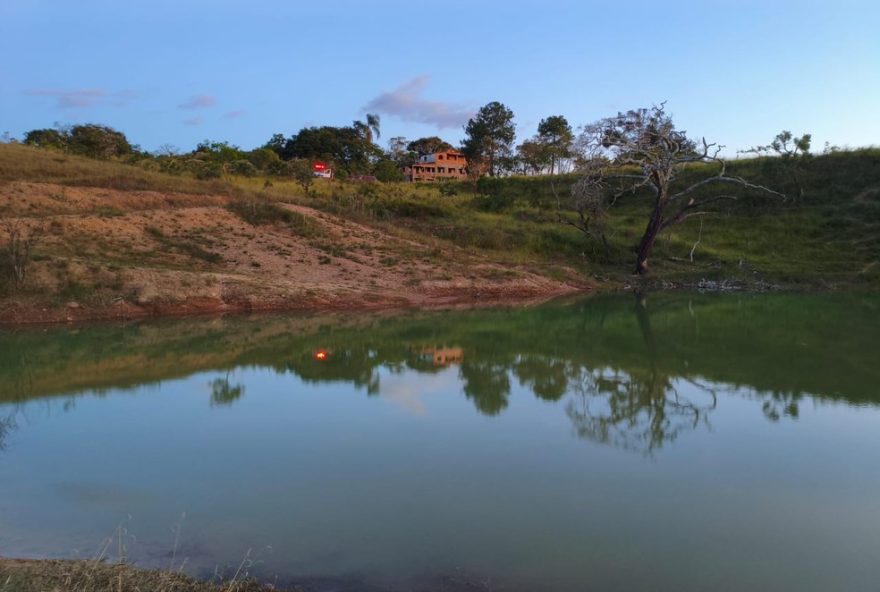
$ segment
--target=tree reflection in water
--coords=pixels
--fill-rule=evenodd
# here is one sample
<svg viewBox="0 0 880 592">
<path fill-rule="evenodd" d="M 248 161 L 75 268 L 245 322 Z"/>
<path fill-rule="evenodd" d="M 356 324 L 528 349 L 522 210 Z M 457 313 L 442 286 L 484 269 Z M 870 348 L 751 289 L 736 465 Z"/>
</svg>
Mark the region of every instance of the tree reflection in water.
<svg viewBox="0 0 880 592">
<path fill-rule="evenodd" d="M 212 407 L 228 406 L 245 396 L 245 383 L 229 383 L 235 368 L 247 367 L 294 374 L 305 384 L 343 382 L 377 396 L 382 394 L 381 376 L 403 374 L 419 389 L 419 375 L 444 372 L 459 379 L 455 394 L 464 396 L 481 413 L 493 416 L 506 412 L 515 383 L 544 401 L 557 402 L 580 438 L 650 453 L 687 431 L 708 427 L 722 388 L 753 401 L 769 420 L 797 419 L 801 400 L 832 401 L 850 405 L 880 406 L 877 334 L 880 329 L 880 303 L 873 297 L 794 295 L 658 295 L 647 296 L 598 298 L 532 308 L 433 313 L 351 320 L 273 317 L 207 323 L 200 319 L 164 323 L 0 333 L 0 403 L 15 405 L 34 398 L 64 397 L 65 411 L 82 395 L 96 396 L 184 377 L 211 369 L 220 372 L 208 384 Z M 0 422 L 0 443 L 6 438 L 14 423 Z M 317 347 L 329 354 L 319 360 L 314 356 Z"/>
<path fill-rule="evenodd" d="M 708 426 L 708 414 L 717 407 L 717 394 L 713 389 L 688 379 L 674 380 L 658 369 L 656 346 L 645 295 L 637 292 L 634 311 L 645 348 L 646 369 L 628 373 L 620 371 L 580 368 L 570 382 L 569 389 L 573 395 L 566 405 L 566 411 L 579 437 L 603 443 L 609 443 L 625 449 L 649 452 L 662 447 L 664 443 L 674 441 L 682 432 L 695 429 L 702 424 Z M 693 394 L 685 394 L 679 391 L 686 383 Z"/>
<path fill-rule="evenodd" d="M 5 450 L 8 435 L 17 427 L 14 414 L 12 414 L 4 418 L 0 419 L 0 451 Z"/>
<path fill-rule="evenodd" d="M 683 394 L 677 384 L 652 368 L 643 377 L 609 370 L 591 370 L 583 368 L 570 384 L 572 395 L 566 405 L 566 411 L 579 437 L 602 443 L 612 444 L 625 449 L 650 452 L 677 438 L 682 432 L 695 429 L 702 424 L 708 427 L 708 414 L 717 407 L 717 395 L 714 390 L 692 381 L 686 381 L 697 392 Z"/>
<path fill-rule="evenodd" d="M 510 390 L 509 369 L 506 365 L 494 362 L 467 359 L 461 362 L 460 371 L 460 376 L 463 381 L 463 392 L 467 398 L 473 400 L 474 404 L 479 411 L 487 415 L 497 415 L 507 407 Z"/>
<path fill-rule="evenodd" d="M 211 390 L 211 406 L 222 406 L 231 405 L 243 395 L 245 388 L 243 384 L 238 384 L 232 385 L 229 380 L 229 373 L 227 372 L 225 376 L 216 378 L 209 383 Z"/>
</svg>

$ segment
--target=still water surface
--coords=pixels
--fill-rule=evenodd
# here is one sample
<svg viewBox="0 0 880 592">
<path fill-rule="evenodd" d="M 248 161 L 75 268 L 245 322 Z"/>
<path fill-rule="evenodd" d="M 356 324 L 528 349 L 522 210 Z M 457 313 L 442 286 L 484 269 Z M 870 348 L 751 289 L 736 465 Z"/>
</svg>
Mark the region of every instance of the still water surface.
<svg viewBox="0 0 880 592">
<path fill-rule="evenodd" d="M 199 575 L 236 568 L 245 557 L 251 573 L 323 589 L 616 590 L 879 590 L 880 563 L 880 298 L 863 296 L 732 295 L 651 295 L 645 298 L 611 297 L 524 309 L 412 314 L 401 316 L 272 317 L 194 320 L 0 333 L 0 556 L 91 557 L 117 528 L 127 557 L 145 566 L 180 567 Z"/>
</svg>

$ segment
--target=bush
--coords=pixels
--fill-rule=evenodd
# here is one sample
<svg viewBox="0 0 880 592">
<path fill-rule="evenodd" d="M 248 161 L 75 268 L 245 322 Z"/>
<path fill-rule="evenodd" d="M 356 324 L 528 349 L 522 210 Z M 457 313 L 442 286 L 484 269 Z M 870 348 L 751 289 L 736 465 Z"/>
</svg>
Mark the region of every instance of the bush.
<svg viewBox="0 0 880 592">
<path fill-rule="evenodd" d="M 110 127 L 93 124 L 84 124 L 61 130 L 49 129 L 31 130 L 25 134 L 24 143 L 43 148 L 63 149 L 71 153 L 98 159 L 127 156 L 133 155 L 133 149 L 124 134 Z"/>
<path fill-rule="evenodd" d="M 404 180 L 403 173 L 394 161 L 386 159 L 376 164 L 373 174 L 380 182 L 400 182 Z"/>
<path fill-rule="evenodd" d="M 471 200 L 471 206 L 475 209 L 486 212 L 499 212 L 505 210 L 513 204 L 513 200 L 507 198 L 500 195 L 478 195 Z"/>
<path fill-rule="evenodd" d="M 283 163 L 276 152 L 268 148 L 258 148 L 248 153 L 247 160 L 257 169 L 262 171 L 271 172 L 275 170 L 280 170 L 279 165 Z"/>
<path fill-rule="evenodd" d="M 441 195 L 445 197 L 451 197 L 457 195 L 459 192 L 459 186 L 456 182 L 452 181 L 444 181 L 439 184 L 438 189 Z"/>
<path fill-rule="evenodd" d="M 132 153 L 132 148 L 125 135 L 109 127 L 98 125 L 87 124 L 72 127 L 69 134 L 68 145 L 70 152 L 90 157 L 103 159 L 128 155 Z"/>
<path fill-rule="evenodd" d="M 223 172 L 221 163 L 216 162 L 211 162 L 207 163 L 203 163 L 196 169 L 196 177 L 201 180 L 216 179 L 221 177 Z"/>
<path fill-rule="evenodd" d="M 254 164 L 247 160 L 236 160 L 230 164 L 230 170 L 233 174 L 248 177 L 253 177 L 257 175 L 258 171 Z"/>
</svg>

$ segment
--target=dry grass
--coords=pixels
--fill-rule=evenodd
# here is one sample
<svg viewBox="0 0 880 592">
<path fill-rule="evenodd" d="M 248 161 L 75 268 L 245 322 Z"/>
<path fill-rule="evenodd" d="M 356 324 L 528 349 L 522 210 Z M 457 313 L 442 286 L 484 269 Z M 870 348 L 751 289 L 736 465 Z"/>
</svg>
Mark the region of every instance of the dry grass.
<svg viewBox="0 0 880 592">
<path fill-rule="evenodd" d="M 168 175 L 139 166 L 117 161 L 97 160 L 16 144 L 0 145 L 0 182 L 22 181 L 52 183 L 66 186 L 106 188 L 128 191 L 137 190 L 171 191 L 179 193 L 235 195 L 239 190 L 235 186 L 221 181 L 201 181 L 190 177 Z"/>
<path fill-rule="evenodd" d="M 277 588 L 259 582 L 251 577 L 250 570 L 254 564 L 250 550 L 246 553 L 233 575 L 227 578 L 216 576 L 209 581 L 198 580 L 183 573 L 187 563 L 186 558 L 176 563 L 177 537 L 168 569 L 142 569 L 127 563 L 127 542 L 130 538 L 124 521 L 105 539 L 95 555 L 89 560 L 56 560 L 0 559 L 0 592 L 258 592 Z M 175 531 L 179 533 L 180 523 Z"/>
<path fill-rule="evenodd" d="M 0 216 L 15 221 L 38 236 L 29 265 L 27 280 L 22 286 L 13 285 L 6 270 L 0 266 L 0 320 L 21 319 L 19 311 L 32 311 L 41 321 L 82 319 L 100 309 L 101 318 L 167 314 L 159 309 L 193 312 L 355 306 L 365 307 L 422 305 L 461 301 L 490 293 L 532 298 L 567 289 L 540 270 L 524 270 L 515 277 L 502 274 L 498 267 L 510 267 L 504 260 L 458 247 L 443 239 L 395 229 L 392 221 L 379 222 L 365 215 L 363 224 L 348 217 L 265 197 L 231 198 L 225 195 L 182 193 L 152 190 L 124 190 L 40 182 L 9 181 L 0 184 Z M 8 237 L 0 228 L 0 256 Z M 51 158 L 53 153 L 42 151 L 39 158 Z M 369 292 L 374 299 L 361 298 Z"/>
<path fill-rule="evenodd" d="M 122 563 L 111 563 L 95 560 L 28 560 L 0 559 L 0 592 L 263 592 L 267 590 L 282 591 L 252 579 L 232 579 L 225 581 L 200 581 L 176 571 L 146 570 Z"/>
</svg>

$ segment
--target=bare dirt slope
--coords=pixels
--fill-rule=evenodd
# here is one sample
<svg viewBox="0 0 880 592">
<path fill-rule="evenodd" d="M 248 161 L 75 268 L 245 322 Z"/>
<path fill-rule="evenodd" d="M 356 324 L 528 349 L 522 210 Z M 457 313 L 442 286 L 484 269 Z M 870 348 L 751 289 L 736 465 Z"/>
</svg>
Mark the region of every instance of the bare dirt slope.
<svg viewBox="0 0 880 592">
<path fill-rule="evenodd" d="M 298 205 L 276 204 L 293 212 L 301 224 L 291 225 L 281 220 L 254 226 L 229 209 L 229 197 L 59 186 L 51 184 L 14 182 L 0 185 L 0 217 L 37 235 L 25 285 L 16 291 L 8 287 L 0 302 L 0 322 L 50 321 L 250 310 L 424 307 L 544 298 L 584 288 L 576 283 L 550 279 L 524 267 L 495 263 L 484 254 L 467 252 L 435 237 L 416 240 Z"/>
</svg>

